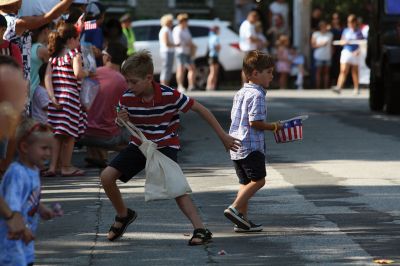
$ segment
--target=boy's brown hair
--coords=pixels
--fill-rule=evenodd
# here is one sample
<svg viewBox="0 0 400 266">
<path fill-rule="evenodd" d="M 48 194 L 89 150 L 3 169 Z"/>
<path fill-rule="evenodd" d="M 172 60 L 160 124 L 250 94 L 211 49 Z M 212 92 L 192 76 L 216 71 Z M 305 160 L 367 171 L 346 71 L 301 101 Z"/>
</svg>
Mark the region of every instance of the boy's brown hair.
<svg viewBox="0 0 400 266">
<path fill-rule="evenodd" d="M 248 52 L 245 56 L 243 60 L 243 72 L 247 78 L 251 75 L 254 70 L 261 72 L 266 69 L 274 67 L 274 61 L 272 57 L 266 53 L 263 52 L 258 50 L 255 50 Z"/>
<path fill-rule="evenodd" d="M 154 68 L 151 53 L 147 50 L 140 50 L 127 58 L 122 64 L 121 69 L 121 73 L 125 76 L 131 74 L 133 74 L 138 77 L 143 79 L 147 76 L 145 75 L 151 74 L 151 76 L 154 72 Z"/>
</svg>

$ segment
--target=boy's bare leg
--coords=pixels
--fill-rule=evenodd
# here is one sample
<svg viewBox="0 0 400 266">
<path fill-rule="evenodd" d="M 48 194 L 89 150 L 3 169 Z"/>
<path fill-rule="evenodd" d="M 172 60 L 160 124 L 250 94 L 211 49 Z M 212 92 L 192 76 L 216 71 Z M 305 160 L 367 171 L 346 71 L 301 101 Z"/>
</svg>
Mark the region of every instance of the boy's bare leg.
<svg viewBox="0 0 400 266">
<path fill-rule="evenodd" d="M 116 183 L 117 180 L 121 174 L 118 170 L 112 167 L 108 166 L 102 172 L 100 176 L 101 182 L 104 190 L 108 198 L 109 198 L 119 217 L 125 217 L 128 215 L 126 206 L 124 202 L 120 191 Z M 110 231 L 107 237 L 110 239 L 114 237 L 114 232 Z M 120 223 L 115 221 L 114 226 L 118 228 L 123 225 Z"/>
<path fill-rule="evenodd" d="M 241 214 L 243 214 L 244 218 L 247 220 L 248 204 L 248 202 L 247 202 L 245 203 L 244 203 L 242 208 L 240 210 L 238 209 Z M 238 190 L 237 198 L 245 191 L 246 185 L 240 185 L 239 192 Z M 236 206 L 235 208 L 237 209 Z M 232 206 L 234 206 L 233 204 Z"/>
<path fill-rule="evenodd" d="M 100 176 L 101 182 L 104 190 L 106 194 L 110 200 L 117 213 L 117 215 L 121 217 L 125 217 L 127 214 L 127 208 L 122 198 L 121 192 L 120 191 L 116 183 L 117 179 L 120 177 L 121 173 L 116 169 L 112 167 L 108 166 L 102 172 Z"/>
<path fill-rule="evenodd" d="M 247 214 L 248 202 L 251 197 L 260 189 L 265 185 L 265 179 L 260 179 L 262 180 L 252 181 L 246 185 L 242 185 L 239 190 L 238 194 L 235 200 L 231 206 L 238 210 L 241 213 L 247 218 Z"/>
<path fill-rule="evenodd" d="M 175 198 L 177 204 L 181 210 L 190 221 L 195 229 L 200 228 L 205 228 L 199 215 L 196 207 L 188 194 L 185 194 L 185 195 Z"/>
</svg>

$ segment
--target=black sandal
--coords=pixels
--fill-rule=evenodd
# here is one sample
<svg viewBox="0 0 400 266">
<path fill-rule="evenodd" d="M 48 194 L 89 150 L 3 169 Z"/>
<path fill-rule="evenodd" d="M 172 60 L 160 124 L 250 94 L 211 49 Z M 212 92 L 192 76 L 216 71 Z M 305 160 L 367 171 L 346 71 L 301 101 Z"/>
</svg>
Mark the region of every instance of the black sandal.
<svg viewBox="0 0 400 266">
<path fill-rule="evenodd" d="M 116 227 L 113 225 L 110 227 L 109 232 L 113 232 L 114 234 L 114 236 L 110 239 L 107 240 L 112 241 L 113 241 L 117 239 L 123 235 L 127 228 L 129 224 L 131 224 L 137 217 L 137 213 L 134 211 L 128 208 L 127 211 L 127 216 L 122 218 L 117 216 L 115 216 L 115 221 L 120 223 L 123 225 L 120 227 Z"/>
<path fill-rule="evenodd" d="M 193 230 L 193 235 L 189 241 L 188 244 L 189 246 L 202 245 L 211 242 L 212 236 L 211 230 L 200 228 Z M 195 238 L 200 239 L 202 240 L 199 242 L 193 242 L 193 238 L 194 240 Z"/>
</svg>

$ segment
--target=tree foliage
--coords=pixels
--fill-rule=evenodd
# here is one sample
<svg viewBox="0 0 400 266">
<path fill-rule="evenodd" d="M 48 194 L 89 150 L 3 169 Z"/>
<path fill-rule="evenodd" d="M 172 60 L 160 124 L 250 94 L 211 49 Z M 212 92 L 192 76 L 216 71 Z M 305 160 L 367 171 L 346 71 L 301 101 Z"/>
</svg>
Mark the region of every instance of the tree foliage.
<svg viewBox="0 0 400 266">
<path fill-rule="evenodd" d="M 314 8 L 318 7 L 322 9 L 324 19 L 329 21 L 332 13 L 338 12 L 344 22 L 348 14 L 352 13 L 361 18 L 366 22 L 368 21 L 370 12 L 370 1 L 380 1 L 378 0 L 312 0 L 312 7 Z"/>
</svg>

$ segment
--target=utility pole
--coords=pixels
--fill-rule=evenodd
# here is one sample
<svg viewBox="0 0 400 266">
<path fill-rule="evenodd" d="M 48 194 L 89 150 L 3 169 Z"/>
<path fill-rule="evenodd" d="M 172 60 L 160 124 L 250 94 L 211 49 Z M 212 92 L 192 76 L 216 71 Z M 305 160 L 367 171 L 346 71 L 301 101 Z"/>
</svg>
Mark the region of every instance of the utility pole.
<svg viewBox="0 0 400 266">
<path fill-rule="evenodd" d="M 310 49 L 311 27 L 311 4 L 312 0 L 293 0 L 293 25 L 292 29 L 293 35 L 293 43 L 304 56 L 305 56 L 309 68 L 310 58 Z"/>
</svg>

